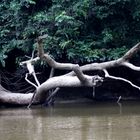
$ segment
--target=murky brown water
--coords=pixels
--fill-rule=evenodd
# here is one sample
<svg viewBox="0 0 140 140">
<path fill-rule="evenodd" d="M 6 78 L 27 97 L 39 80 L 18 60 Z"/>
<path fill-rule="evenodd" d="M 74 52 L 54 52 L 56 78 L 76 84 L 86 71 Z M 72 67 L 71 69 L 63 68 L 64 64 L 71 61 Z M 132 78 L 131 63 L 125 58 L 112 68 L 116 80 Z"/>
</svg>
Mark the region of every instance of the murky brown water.
<svg viewBox="0 0 140 140">
<path fill-rule="evenodd" d="M 57 105 L 52 108 L 35 108 L 30 110 L 22 108 L 23 109 L 0 109 L 0 140 L 140 140 L 140 102 L 126 102 L 122 103 L 122 107 L 115 103 L 98 103 L 88 104 L 82 103 L 84 104 L 65 104 Z"/>
</svg>

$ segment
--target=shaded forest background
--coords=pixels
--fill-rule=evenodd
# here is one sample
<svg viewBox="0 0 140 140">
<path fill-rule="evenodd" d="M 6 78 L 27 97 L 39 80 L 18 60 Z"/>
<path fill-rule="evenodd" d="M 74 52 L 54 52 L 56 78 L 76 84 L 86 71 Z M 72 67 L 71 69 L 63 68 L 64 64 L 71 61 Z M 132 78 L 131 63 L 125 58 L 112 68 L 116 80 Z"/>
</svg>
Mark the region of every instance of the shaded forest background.
<svg viewBox="0 0 140 140">
<path fill-rule="evenodd" d="M 36 57 L 36 47 L 35 49 L 36 38 L 41 35 L 48 34 L 48 37 L 44 41 L 44 48 L 54 59 L 60 62 L 67 62 L 83 64 L 94 62 L 102 62 L 116 59 L 120 57 L 135 44 L 140 41 L 140 1 L 138 0 L 21 0 L 23 1 L 15 0 L 1 0 L 0 5 L 0 51 L 1 83 L 9 89 L 13 91 L 19 91 L 28 92 L 34 89 L 24 81 L 24 77 L 27 70 L 19 66 L 19 62 L 26 60 L 29 55 L 31 58 L 33 49 Z M 111 71 L 114 75 L 117 74 L 131 80 L 136 84 L 140 82 L 140 79 L 137 72 L 133 72 L 124 68 L 112 70 Z M 40 81 L 44 81 L 48 75 L 50 68 L 43 63 L 37 64 L 38 75 L 47 75 L 40 78 Z M 138 56 L 136 56 L 132 61 L 136 64 L 140 64 Z M 61 72 L 57 71 L 56 74 Z"/>
</svg>

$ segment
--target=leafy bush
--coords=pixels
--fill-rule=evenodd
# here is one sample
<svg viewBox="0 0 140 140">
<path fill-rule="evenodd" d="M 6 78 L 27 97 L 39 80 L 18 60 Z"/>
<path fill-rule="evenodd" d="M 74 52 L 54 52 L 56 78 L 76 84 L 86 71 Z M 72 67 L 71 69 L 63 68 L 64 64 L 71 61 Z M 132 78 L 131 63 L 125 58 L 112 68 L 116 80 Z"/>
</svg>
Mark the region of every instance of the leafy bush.
<svg viewBox="0 0 140 140">
<path fill-rule="evenodd" d="M 25 0 L 21 1 L 15 0 L 7 1 L 9 0 L 2 0 L 0 3 L 0 56 L 0 62 L 4 65 L 5 59 L 8 53 L 15 48 L 21 49 L 27 54 L 31 55 L 34 45 L 36 37 L 44 34 L 48 34 L 48 38 L 44 39 L 44 45 L 46 50 L 57 59 L 65 59 L 72 62 L 82 63 L 100 61 L 104 61 L 109 60 L 116 59 L 125 53 L 130 47 L 138 42 L 140 37 L 140 27 L 139 22 L 140 18 L 140 14 L 139 10 L 140 6 L 140 2 L 137 0 L 47 0 L 49 1 L 41 0 L 37 1 L 33 0 Z"/>
</svg>

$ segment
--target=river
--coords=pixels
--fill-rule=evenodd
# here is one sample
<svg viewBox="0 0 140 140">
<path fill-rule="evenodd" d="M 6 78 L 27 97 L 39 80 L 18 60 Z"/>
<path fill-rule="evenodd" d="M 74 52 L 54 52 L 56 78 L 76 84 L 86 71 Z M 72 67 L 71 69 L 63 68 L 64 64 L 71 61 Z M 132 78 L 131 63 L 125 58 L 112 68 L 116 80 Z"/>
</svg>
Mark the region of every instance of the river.
<svg viewBox="0 0 140 140">
<path fill-rule="evenodd" d="M 21 108 L 0 108 L 0 140 L 140 140 L 140 102 L 136 102 L 132 101 L 133 102 L 124 102 L 121 104 L 105 102 L 84 103 L 64 104 L 58 104 L 53 107 L 47 107 L 49 108 L 41 107 L 35 107 L 31 109 Z"/>
</svg>

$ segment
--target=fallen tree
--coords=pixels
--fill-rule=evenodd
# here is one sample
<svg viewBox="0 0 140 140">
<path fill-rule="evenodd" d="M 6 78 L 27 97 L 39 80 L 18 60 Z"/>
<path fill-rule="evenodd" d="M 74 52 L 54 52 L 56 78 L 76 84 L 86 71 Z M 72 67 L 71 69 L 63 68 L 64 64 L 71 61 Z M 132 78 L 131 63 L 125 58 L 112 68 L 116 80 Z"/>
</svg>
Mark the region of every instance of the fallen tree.
<svg viewBox="0 0 140 140">
<path fill-rule="evenodd" d="M 29 72 L 25 76 L 25 80 L 30 84 L 36 88 L 35 92 L 26 94 L 24 93 L 13 93 L 0 86 L 0 104 L 22 105 L 28 105 L 29 108 L 32 104 L 41 104 L 45 102 L 50 100 L 57 92 L 61 87 L 83 87 L 81 86 L 89 87 L 93 87 L 93 96 L 95 96 L 95 87 L 99 86 L 105 81 L 103 80 L 109 79 L 120 80 L 126 82 L 132 86 L 132 87 L 137 89 L 140 90 L 140 87 L 134 84 L 130 81 L 126 79 L 120 77 L 116 77 L 109 74 L 107 70 L 110 68 L 116 67 L 123 66 L 127 67 L 135 71 L 140 71 L 140 67 L 134 65 L 129 62 L 129 61 L 140 49 L 140 43 L 137 44 L 133 47 L 125 54 L 120 58 L 119 59 L 106 62 L 98 63 L 93 63 L 80 66 L 77 64 L 65 63 L 61 63 L 57 62 L 48 54 L 44 52 L 43 45 L 43 39 L 47 37 L 47 35 L 43 35 L 45 36 L 39 36 L 37 39 L 36 47 L 37 45 L 38 56 L 35 58 L 32 57 L 31 59 L 20 63 L 20 65 L 26 65 Z M 52 68 L 49 79 L 48 79 L 43 83 L 41 85 L 37 78 L 36 75 L 34 68 L 35 63 L 39 60 L 44 61 Z M 56 69 L 65 70 L 67 70 L 72 71 L 64 75 L 58 76 L 53 77 L 55 68 Z M 104 72 L 104 76 L 102 77 L 98 75 L 87 75 L 83 73 L 86 71 L 97 71 L 95 70 L 99 70 Z M 32 75 L 34 78 L 36 83 L 34 83 L 29 80 L 28 79 L 28 75 Z"/>
</svg>

